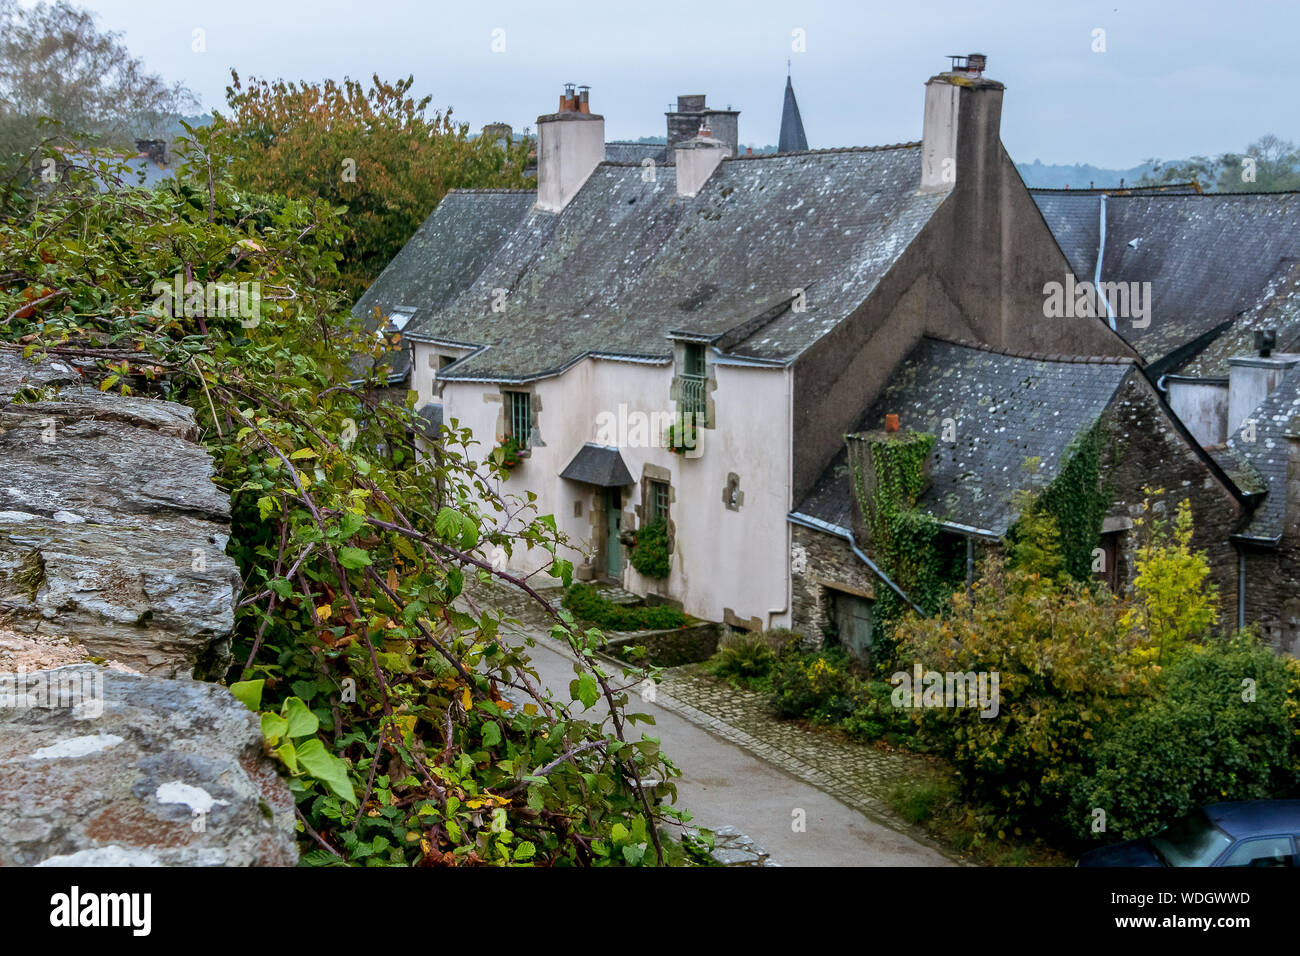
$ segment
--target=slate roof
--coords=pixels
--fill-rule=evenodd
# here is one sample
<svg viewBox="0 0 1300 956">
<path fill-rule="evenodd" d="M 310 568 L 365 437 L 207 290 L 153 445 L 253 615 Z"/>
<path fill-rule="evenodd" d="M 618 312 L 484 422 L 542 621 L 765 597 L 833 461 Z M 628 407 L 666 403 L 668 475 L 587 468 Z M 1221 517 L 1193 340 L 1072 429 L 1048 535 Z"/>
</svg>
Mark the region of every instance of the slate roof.
<svg viewBox="0 0 1300 956">
<path fill-rule="evenodd" d="M 601 163 L 562 213 L 531 211 L 520 215 L 466 289 L 440 308 L 422 309 L 406 332 L 418 341 L 441 338 L 487 346 L 448 369 L 447 379 L 518 381 L 555 374 L 589 353 L 663 361 L 671 359 L 670 331 L 712 339 L 733 330 L 725 345 L 730 353 L 778 363 L 789 362 L 858 307 L 933 215 L 944 195 L 919 195 L 920 144 L 726 158 L 694 199 L 676 195 L 675 167 L 659 167 L 653 182 L 645 182 L 640 164 Z M 393 281 L 377 280 L 391 300 L 416 298 L 428 279 L 419 270 L 395 267 Z M 806 310 L 795 314 L 788 305 L 795 288 L 806 288 Z M 418 259 L 437 260 L 439 246 L 432 236 Z M 459 193 L 467 220 L 478 193 Z M 502 310 L 492 310 L 500 288 L 508 291 Z M 452 244 L 445 255 L 461 256 Z M 459 266 L 463 277 L 474 265 Z"/>
<path fill-rule="evenodd" d="M 605 147 L 605 161 L 641 164 L 647 157 L 658 165 L 671 164 L 674 159 L 672 152 L 666 144 L 622 142 L 606 142 Z"/>
<path fill-rule="evenodd" d="M 788 76 L 785 90 L 778 142 L 778 153 L 784 153 L 807 150 L 808 145 L 790 76 Z"/>
<path fill-rule="evenodd" d="M 1151 321 L 1146 329 L 1135 329 L 1131 320 L 1117 319 L 1117 329 L 1156 373 L 1177 371 L 1239 315 L 1265 309 L 1273 296 L 1286 286 L 1300 256 L 1300 193 L 1175 194 L 1126 192 L 1106 195 L 1106 244 L 1103 256 L 1102 281 L 1151 282 Z M 1099 236 L 1100 191 L 1035 192 L 1034 198 L 1078 278 L 1092 280 Z M 1226 367 L 1226 355 L 1213 360 L 1213 367 Z"/>
<path fill-rule="evenodd" d="M 886 388 L 861 419 L 857 431 L 882 429 L 886 414 L 898 413 L 902 428 L 943 436 L 943 418 L 955 419 L 957 442 L 935 442 L 930 486 L 918 503 L 941 520 L 1001 537 L 1014 522 L 1013 492 L 1049 485 L 1068 459 L 1071 443 L 1099 419 L 1128 375 L 1136 374 L 1133 362 L 1120 359 L 1053 359 L 1004 354 L 982 348 L 925 337 L 893 373 Z M 846 448 L 842 450 L 795 511 L 842 528 L 851 528 L 853 500 Z M 1040 459 L 1035 470 L 1026 469 L 1026 460 Z"/>
<path fill-rule="evenodd" d="M 395 308 L 408 307 L 417 310 L 406 332 L 424 316 L 441 308 L 469 285 L 506 236 L 518 226 L 535 202 L 534 190 L 451 190 L 353 306 L 352 314 L 370 320 L 376 306 L 385 317 Z M 384 359 L 391 367 L 393 380 L 404 378 L 409 368 L 409 351 L 404 347 L 389 353 Z"/>
<path fill-rule="evenodd" d="M 1250 417 L 1256 420 L 1254 442 L 1244 441 L 1240 431 L 1229 436 L 1227 447 L 1234 455 L 1248 463 L 1263 481 L 1269 493 L 1254 513 L 1242 536 L 1270 540 L 1281 536 L 1284 526 L 1288 443 L 1285 437 L 1292 416 L 1300 415 L 1300 365 L 1287 372 L 1272 392 Z"/>
<path fill-rule="evenodd" d="M 635 483 L 617 448 L 588 442 L 584 444 L 575 456 L 561 473 L 562 478 L 603 487 L 624 487 Z"/>
</svg>

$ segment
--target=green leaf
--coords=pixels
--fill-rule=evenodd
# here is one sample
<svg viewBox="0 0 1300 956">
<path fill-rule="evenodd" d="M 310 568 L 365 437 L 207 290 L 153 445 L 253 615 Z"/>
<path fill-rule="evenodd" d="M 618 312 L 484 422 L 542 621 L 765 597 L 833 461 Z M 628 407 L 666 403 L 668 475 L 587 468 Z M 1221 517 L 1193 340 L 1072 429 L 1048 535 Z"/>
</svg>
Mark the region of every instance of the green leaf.
<svg viewBox="0 0 1300 956">
<path fill-rule="evenodd" d="M 373 563 L 368 553 L 362 549 L 348 546 L 339 548 L 337 553 L 340 564 L 346 569 L 357 570 L 372 565 Z"/>
<path fill-rule="evenodd" d="M 288 727 L 288 721 L 283 717 L 275 713 L 264 712 L 261 716 L 261 729 L 264 737 L 269 745 L 274 746 L 284 737 Z"/>
<path fill-rule="evenodd" d="M 299 697 L 289 697 L 285 702 L 281 712 L 287 721 L 286 737 L 297 738 L 315 734 L 319 727 L 319 720 Z"/>
<path fill-rule="evenodd" d="M 296 775 L 299 771 L 295 748 L 292 742 L 286 741 L 275 751 L 276 755 L 285 763 L 291 773 Z"/>
<path fill-rule="evenodd" d="M 595 678 L 589 674 L 583 674 L 575 681 L 571 683 L 570 690 L 572 698 L 581 701 L 585 708 L 591 708 L 599 698 L 599 689 Z"/>
<path fill-rule="evenodd" d="M 513 859 L 517 862 L 524 862 L 533 859 L 536 853 L 536 847 L 531 841 L 522 841 L 515 850 Z"/>
<path fill-rule="evenodd" d="M 276 500 L 268 496 L 264 496 L 259 498 L 257 502 L 260 519 L 264 521 L 276 510 Z"/>
<path fill-rule="evenodd" d="M 482 738 L 485 746 L 493 746 L 501 742 L 502 737 L 499 725 L 493 721 L 489 721 L 484 724 L 482 728 Z"/>
<path fill-rule="evenodd" d="M 234 696 L 252 711 L 256 712 L 260 710 L 262 690 L 265 682 L 263 679 L 238 682 L 229 685 L 229 689 Z"/>
<path fill-rule="evenodd" d="M 358 802 L 349 777 L 347 765 L 339 758 L 327 752 L 324 746 L 318 738 L 311 738 L 300 745 L 297 750 L 297 759 L 310 776 L 322 782 L 341 798 L 354 805 Z"/>
<path fill-rule="evenodd" d="M 282 600 L 288 600 L 293 592 L 292 584 L 286 579 L 280 578 L 269 580 L 267 587 Z"/>
</svg>

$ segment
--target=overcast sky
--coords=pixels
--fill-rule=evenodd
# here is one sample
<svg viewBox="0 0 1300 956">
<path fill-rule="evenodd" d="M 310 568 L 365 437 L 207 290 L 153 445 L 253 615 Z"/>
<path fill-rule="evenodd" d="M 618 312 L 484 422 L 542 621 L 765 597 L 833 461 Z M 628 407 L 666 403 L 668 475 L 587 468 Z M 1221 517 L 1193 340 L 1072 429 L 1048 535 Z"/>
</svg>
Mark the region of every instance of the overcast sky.
<svg viewBox="0 0 1300 956">
<path fill-rule="evenodd" d="M 984 52 L 989 57 L 988 75 L 1007 84 L 1001 137 L 1015 160 L 1128 167 L 1152 156 L 1169 159 L 1241 149 L 1265 132 L 1300 141 L 1294 61 L 1300 54 L 1300 4 L 1292 0 L 1109 0 L 992 0 L 956 3 L 914 2 L 595 0 L 587 3 L 412 0 L 82 0 L 156 72 L 194 88 L 209 108 L 222 105 L 231 67 L 246 75 L 303 79 L 416 76 L 416 88 L 475 128 L 493 120 L 533 128 L 537 114 L 554 111 L 564 81 L 591 85 L 592 110 L 605 115 L 607 140 L 664 134 L 664 111 L 678 93 L 706 93 L 710 105 L 739 108 L 741 142 L 760 145 L 776 142 L 788 59 L 811 147 L 884 144 L 919 139 L 924 80 L 947 66 L 946 54 Z M 204 51 L 195 52 L 195 30 L 203 30 Z M 793 49 L 802 30 L 804 52 Z"/>
</svg>

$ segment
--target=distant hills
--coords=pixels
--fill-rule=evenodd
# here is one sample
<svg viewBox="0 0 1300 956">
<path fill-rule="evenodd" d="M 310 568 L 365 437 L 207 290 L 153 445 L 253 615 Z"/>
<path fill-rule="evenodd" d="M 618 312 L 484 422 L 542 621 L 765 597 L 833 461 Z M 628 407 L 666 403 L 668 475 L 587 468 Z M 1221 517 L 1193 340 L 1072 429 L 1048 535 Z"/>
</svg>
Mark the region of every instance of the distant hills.
<svg viewBox="0 0 1300 956">
<path fill-rule="evenodd" d="M 1016 163 L 1017 168 L 1027 186 L 1035 188 L 1087 188 L 1091 185 L 1097 188 L 1109 188 L 1124 185 L 1131 186 L 1153 170 L 1153 164 L 1146 163 L 1127 169 L 1118 170 L 1101 168 L 1086 164 L 1063 165 L 1045 164 L 1035 159 L 1032 163 Z"/>
</svg>

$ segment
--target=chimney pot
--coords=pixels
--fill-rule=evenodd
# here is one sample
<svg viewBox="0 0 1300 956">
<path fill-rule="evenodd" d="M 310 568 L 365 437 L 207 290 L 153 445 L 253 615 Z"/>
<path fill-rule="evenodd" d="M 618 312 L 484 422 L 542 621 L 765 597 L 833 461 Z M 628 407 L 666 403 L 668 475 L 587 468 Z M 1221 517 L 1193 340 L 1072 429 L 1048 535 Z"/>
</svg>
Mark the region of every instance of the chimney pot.
<svg viewBox="0 0 1300 956">
<path fill-rule="evenodd" d="M 900 424 L 899 419 L 899 415 L 894 413 L 888 413 L 885 417 L 885 428 L 887 433 L 895 433 L 899 431 Z"/>
<path fill-rule="evenodd" d="M 1276 345 L 1276 329 L 1254 330 L 1254 344 L 1256 349 L 1261 357 L 1269 357 L 1273 349 Z"/>
</svg>

